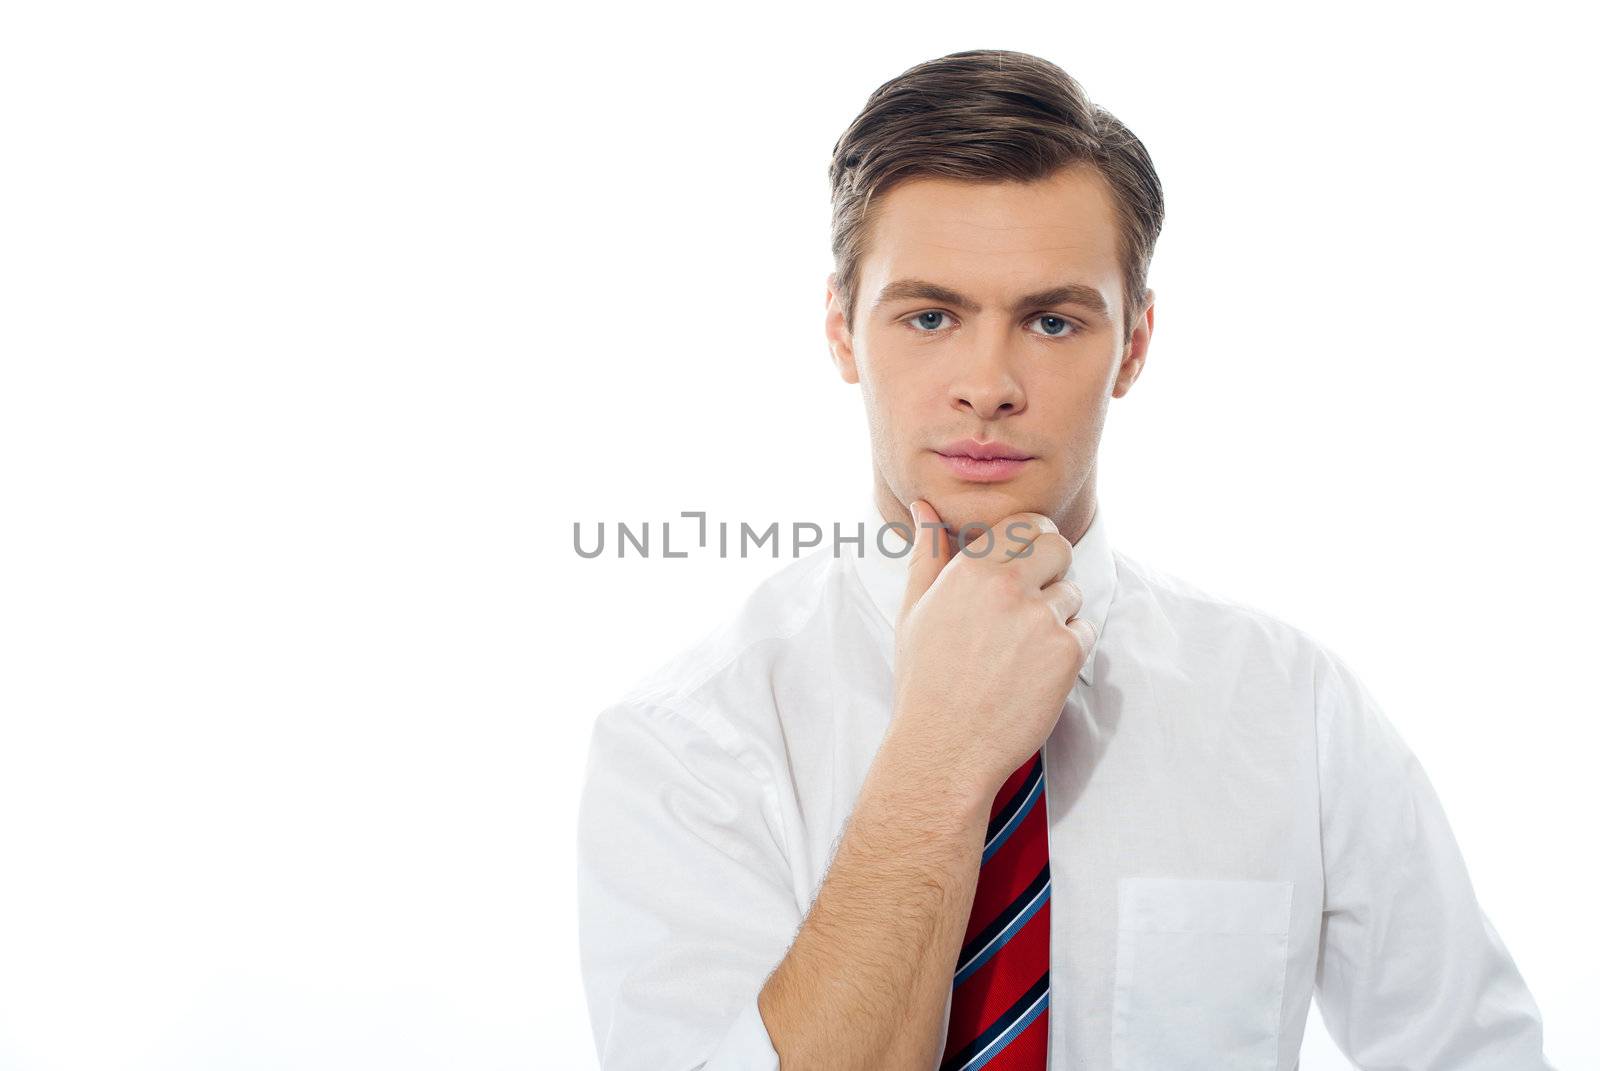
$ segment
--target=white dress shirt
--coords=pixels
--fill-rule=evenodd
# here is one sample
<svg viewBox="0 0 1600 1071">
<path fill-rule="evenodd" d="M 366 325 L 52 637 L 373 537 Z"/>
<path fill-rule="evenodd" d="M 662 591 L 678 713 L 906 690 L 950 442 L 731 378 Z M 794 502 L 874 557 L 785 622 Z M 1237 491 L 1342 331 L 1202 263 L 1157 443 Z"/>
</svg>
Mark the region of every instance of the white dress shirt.
<svg viewBox="0 0 1600 1071">
<path fill-rule="evenodd" d="M 1334 653 L 1291 625 L 1133 561 L 1109 544 L 1103 504 L 1078 544 L 1069 570 L 1100 637 L 1043 749 L 1052 876 L 1049 1059 L 1050 1071 L 1293 1071 L 1313 994 L 1333 1038 L 1358 1068 L 1391 1071 L 1533 1071 L 1546 1068 L 1540 1015 L 1511 958 L 1476 900 L 1461 854 L 1425 772 L 1355 674 Z M 756 996 L 789 947 L 819 887 L 891 718 L 893 630 L 906 579 L 905 542 L 867 501 L 862 545 L 828 542 L 767 578 L 727 623 L 636 684 L 596 719 L 578 820 L 581 968 L 603 1071 L 778 1071 Z"/>
</svg>

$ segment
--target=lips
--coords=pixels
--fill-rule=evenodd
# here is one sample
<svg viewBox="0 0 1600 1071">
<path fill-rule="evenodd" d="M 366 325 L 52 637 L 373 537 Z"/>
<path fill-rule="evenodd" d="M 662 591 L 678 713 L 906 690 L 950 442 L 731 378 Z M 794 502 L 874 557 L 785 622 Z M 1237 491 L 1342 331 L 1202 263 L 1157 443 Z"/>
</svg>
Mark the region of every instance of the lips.
<svg viewBox="0 0 1600 1071">
<path fill-rule="evenodd" d="M 948 457 L 961 456 L 982 460 L 1028 460 L 1034 456 L 1000 441 L 981 442 L 969 438 L 948 443 L 936 450 L 941 454 Z"/>
<path fill-rule="evenodd" d="M 971 482 L 989 483 L 1010 479 L 1017 475 L 1034 456 L 1002 442 L 980 442 L 970 438 L 946 444 L 935 451 L 947 469 L 959 478 Z"/>
</svg>

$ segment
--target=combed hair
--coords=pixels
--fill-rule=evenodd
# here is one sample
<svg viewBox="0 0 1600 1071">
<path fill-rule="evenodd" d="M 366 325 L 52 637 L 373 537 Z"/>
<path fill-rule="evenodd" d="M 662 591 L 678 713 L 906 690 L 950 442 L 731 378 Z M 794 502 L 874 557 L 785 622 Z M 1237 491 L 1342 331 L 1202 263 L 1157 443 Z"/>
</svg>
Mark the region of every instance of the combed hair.
<svg viewBox="0 0 1600 1071">
<path fill-rule="evenodd" d="M 853 331 L 861 259 L 868 241 L 875 202 L 902 181 L 923 176 L 972 181 L 1031 181 L 1045 178 L 1069 164 L 1095 167 L 1110 187 L 1117 205 L 1125 340 L 1145 306 L 1147 272 L 1165 212 L 1161 185 L 1145 146 L 1113 114 L 1089 100 L 1077 81 L 1055 64 L 1030 54 L 1004 50 L 961 51 L 916 65 L 876 89 L 834 147 L 829 173 L 832 195 L 832 246 L 837 290 Z"/>
</svg>

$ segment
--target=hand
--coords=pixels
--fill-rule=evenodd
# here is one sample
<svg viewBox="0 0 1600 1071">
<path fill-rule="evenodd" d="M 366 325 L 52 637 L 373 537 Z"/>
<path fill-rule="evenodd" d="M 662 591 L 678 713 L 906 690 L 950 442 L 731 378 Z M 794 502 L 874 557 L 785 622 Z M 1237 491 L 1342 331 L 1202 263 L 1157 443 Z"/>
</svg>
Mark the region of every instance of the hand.
<svg viewBox="0 0 1600 1071">
<path fill-rule="evenodd" d="M 1065 578 L 1073 548 L 1047 516 L 1029 512 L 1011 514 L 994 527 L 992 540 L 981 535 L 961 554 L 931 504 L 920 499 L 910 504 L 916 533 L 909 557 L 907 586 L 896 630 L 893 733 L 989 805 L 1002 783 L 1042 745 L 1059 718 L 1067 696 L 1097 638 L 1092 624 L 1077 618 L 1084 597 L 1080 587 Z"/>
</svg>

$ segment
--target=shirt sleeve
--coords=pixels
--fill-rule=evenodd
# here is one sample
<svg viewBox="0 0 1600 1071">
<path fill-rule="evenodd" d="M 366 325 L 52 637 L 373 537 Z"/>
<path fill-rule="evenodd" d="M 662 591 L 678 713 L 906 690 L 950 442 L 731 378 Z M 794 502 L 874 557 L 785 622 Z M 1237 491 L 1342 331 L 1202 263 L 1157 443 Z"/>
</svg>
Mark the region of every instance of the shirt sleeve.
<svg viewBox="0 0 1600 1071">
<path fill-rule="evenodd" d="M 665 707 L 629 703 L 603 710 L 593 730 L 578 818 L 579 952 L 595 1041 L 603 1071 L 778 1071 L 779 1062 L 757 1005 L 758 992 L 784 955 L 801 922 L 768 781 L 702 725 Z"/>
<path fill-rule="evenodd" d="M 1390 1071 L 1550 1071 L 1543 1053 L 1542 1021 L 1532 997 L 1499 936 L 1476 899 L 1463 858 L 1432 785 L 1417 760 L 1359 679 L 1335 654 L 1320 651 L 1316 707 L 1325 889 L 1315 997 L 1331 1036 L 1357 1068 Z"/>
</svg>

